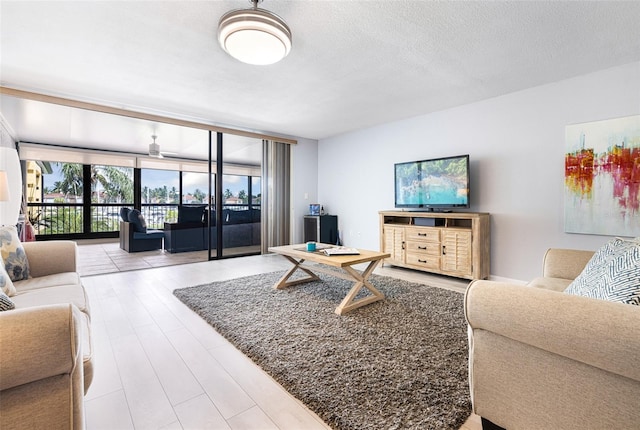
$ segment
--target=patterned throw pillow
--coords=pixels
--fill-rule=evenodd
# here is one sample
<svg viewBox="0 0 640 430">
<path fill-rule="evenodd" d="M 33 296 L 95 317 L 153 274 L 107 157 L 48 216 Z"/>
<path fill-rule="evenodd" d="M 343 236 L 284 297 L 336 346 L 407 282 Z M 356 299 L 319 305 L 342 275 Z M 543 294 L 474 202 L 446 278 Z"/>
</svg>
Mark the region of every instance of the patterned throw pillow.
<svg viewBox="0 0 640 430">
<path fill-rule="evenodd" d="M 11 310 L 15 308 L 15 305 L 11 299 L 2 291 L 0 291 L 0 311 L 4 311 Z"/>
<path fill-rule="evenodd" d="M 635 305 L 640 305 L 640 241 L 615 238 L 606 244 L 596 252 L 583 271 L 567 288 L 565 293 Z"/>
<path fill-rule="evenodd" d="M 11 280 L 16 281 L 27 279 L 29 275 L 29 269 L 28 260 L 21 242 L 18 237 L 16 226 L 4 226 L 0 228 L 0 255 L 4 263 L 5 268 Z"/>
<path fill-rule="evenodd" d="M 16 290 L 14 285 L 6 271 L 3 260 L 0 257 L 0 291 L 4 292 L 8 296 L 12 296 L 16 294 Z"/>
</svg>

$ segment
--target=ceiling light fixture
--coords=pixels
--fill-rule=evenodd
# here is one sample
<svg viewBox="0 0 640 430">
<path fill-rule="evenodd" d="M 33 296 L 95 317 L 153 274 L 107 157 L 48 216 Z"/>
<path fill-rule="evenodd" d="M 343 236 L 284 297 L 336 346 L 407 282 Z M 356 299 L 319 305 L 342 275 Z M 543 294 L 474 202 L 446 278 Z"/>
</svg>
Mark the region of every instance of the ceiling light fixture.
<svg viewBox="0 0 640 430">
<path fill-rule="evenodd" d="M 221 17 L 218 28 L 218 39 L 221 46 L 228 54 L 242 62 L 255 65 L 268 65 L 278 62 L 288 55 L 292 46 L 292 36 L 289 27 L 280 17 L 266 10 L 256 7 L 263 0 L 249 0 L 253 5 L 253 9 L 242 9 L 230 11 Z"/>
</svg>

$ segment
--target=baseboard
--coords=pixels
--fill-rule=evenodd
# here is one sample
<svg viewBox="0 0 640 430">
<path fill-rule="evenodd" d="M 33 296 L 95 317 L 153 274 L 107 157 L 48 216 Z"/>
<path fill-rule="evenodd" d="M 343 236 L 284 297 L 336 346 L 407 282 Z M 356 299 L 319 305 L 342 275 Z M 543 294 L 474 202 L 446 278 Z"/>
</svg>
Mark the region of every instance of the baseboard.
<svg viewBox="0 0 640 430">
<path fill-rule="evenodd" d="M 525 285 L 529 282 L 527 281 L 526 281 L 514 279 L 509 278 L 490 275 L 489 279 L 490 281 L 503 282 L 521 285 Z"/>
</svg>

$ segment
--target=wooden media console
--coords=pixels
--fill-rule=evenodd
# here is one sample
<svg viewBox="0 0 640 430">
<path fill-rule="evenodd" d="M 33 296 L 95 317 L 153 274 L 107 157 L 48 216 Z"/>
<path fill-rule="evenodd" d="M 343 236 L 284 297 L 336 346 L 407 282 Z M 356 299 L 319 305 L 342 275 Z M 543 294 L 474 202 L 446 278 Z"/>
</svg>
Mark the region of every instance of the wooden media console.
<svg viewBox="0 0 640 430">
<path fill-rule="evenodd" d="M 393 265 L 456 277 L 470 279 L 487 279 L 490 272 L 490 215 L 486 213 L 458 212 L 457 213 L 433 212 L 380 211 L 380 251 L 392 255 L 383 262 Z"/>
</svg>

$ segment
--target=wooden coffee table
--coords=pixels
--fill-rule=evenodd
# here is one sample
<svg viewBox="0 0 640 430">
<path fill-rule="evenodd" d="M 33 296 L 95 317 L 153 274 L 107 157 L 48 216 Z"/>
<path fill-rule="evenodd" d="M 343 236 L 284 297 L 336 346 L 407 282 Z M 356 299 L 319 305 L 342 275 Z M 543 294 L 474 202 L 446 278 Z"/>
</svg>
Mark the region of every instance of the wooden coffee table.
<svg viewBox="0 0 640 430">
<path fill-rule="evenodd" d="M 341 315 L 354 309 L 384 299 L 384 295 L 373 286 L 368 279 L 375 268 L 382 259 L 390 257 L 388 253 L 358 249 L 359 255 L 326 256 L 321 250 L 312 252 L 306 251 L 306 244 L 270 247 L 269 251 L 283 256 L 294 265 L 275 285 L 274 289 L 283 289 L 287 287 L 319 279 L 315 272 L 326 273 L 355 283 L 335 311 L 335 313 Z M 373 295 L 355 300 L 355 297 L 362 288 L 366 288 Z M 288 280 L 298 269 L 308 274 L 304 278 L 293 280 Z M 363 263 L 369 263 L 362 272 L 351 266 Z M 319 244 L 319 246 L 329 246 L 331 245 Z M 313 265 L 304 262 L 317 263 Z M 332 267 L 337 269 L 328 268 L 324 266 Z"/>
</svg>

